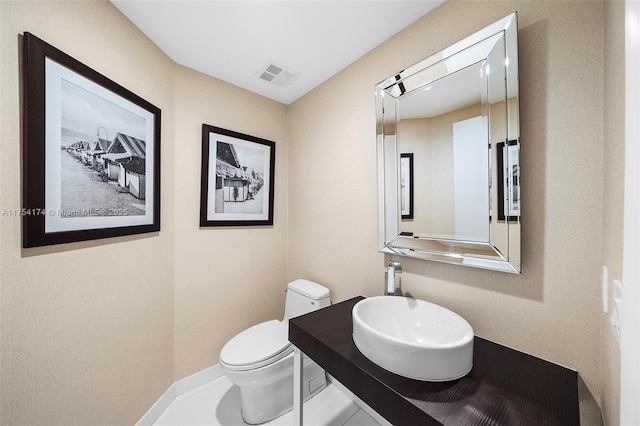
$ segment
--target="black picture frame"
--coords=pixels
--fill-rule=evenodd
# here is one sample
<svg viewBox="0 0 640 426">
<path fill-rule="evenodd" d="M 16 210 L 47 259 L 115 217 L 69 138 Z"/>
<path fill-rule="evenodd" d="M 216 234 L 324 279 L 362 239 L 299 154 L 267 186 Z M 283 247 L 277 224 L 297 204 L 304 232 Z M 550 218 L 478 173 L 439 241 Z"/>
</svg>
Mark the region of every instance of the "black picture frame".
<svg viewBox="0 0 640 426">
<path fill-rule="evenodd" d="M 275 142 L 257 137 L 214 126 L 202 124 L 202 155 L 200 221 L 200 227 L 273 225 L 274 197 Z"/>
<path fill-rule="evenodd" d="M 400 164 L 401 197 L 401 219 L 413 219 L 414 215 L 414 173 L 413 171 L 414 153 L 401 153 Z"/>
<path fill-rule="evenodd" d="M 520 178 L 519 155 L 519 145 L 517 140 L 510 140 L 496 144 L 496 155 L 498 202 L 498 220 L 503 221 L 519 221 L 520 217 Z"/>
<path fill-rule="evenodd" d="M 25 248 L 160 231 L 160 148 L 161 110 L 147 101 L 98 72 L 26 31 L 23 35 L 24 116 L 23 132 L 23 244 Z"/>
</svg>

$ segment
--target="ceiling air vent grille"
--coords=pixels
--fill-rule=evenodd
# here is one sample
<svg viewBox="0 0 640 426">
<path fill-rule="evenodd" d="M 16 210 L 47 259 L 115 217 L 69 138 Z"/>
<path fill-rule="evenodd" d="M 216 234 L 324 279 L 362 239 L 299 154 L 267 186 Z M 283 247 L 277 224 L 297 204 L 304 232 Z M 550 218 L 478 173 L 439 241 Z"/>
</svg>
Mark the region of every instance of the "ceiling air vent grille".
<svg viewBox="0 0 640 426">
<path fill-rule="evenodd" d="M 297 78 L 299 74 L 280 65 L 277 65 L 272 62 L 268 61 L 263 66 L 255 75 L 257 77 L 270 84 L 283 88 L 287 87 L 291 82 Z"/>
</svg>

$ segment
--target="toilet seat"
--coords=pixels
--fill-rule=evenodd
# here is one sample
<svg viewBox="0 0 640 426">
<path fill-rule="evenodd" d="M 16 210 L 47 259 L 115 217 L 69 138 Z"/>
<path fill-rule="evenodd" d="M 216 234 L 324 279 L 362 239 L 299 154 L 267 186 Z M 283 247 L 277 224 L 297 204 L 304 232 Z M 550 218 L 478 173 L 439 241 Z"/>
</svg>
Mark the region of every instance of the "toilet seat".
<svg viewBox="0 0 640 426">
<path fill-rule="evenodd" d="M 285 357 L 293 352 L 293 346 L 288 340 L 288 324 L 282 322 L 278 320 L 271 320 L 253 326 L 245 330 L 234 337 L 222 348 L 220 355 L 220 360 L 221 366 L 230 371 L 246 371 L 262 367 L 273 363 Z"/>
</svg>

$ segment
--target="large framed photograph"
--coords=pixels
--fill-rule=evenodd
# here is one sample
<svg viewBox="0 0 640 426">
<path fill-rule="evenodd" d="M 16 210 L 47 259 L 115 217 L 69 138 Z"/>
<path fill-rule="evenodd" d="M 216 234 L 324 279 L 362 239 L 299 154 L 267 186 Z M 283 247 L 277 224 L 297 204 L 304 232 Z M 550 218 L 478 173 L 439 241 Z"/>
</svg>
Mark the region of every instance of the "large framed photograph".
<svg viewBox="0 0 640 426">
<path fill-rule="evenodd" d="M 518 221 L 520 216 L 520 178 L 519 155 L 519 146 L 516 139 L 511 141 L 503 142 L 497 144 L 498 200 L 498 219 L 508 221 Z"/>
<path fill-rule="evenodd" d="M 414 201 L 414 196 L 413 185 L 414 181 L 413 174 L 413 153 L 402 153 L 400 160 L 400 171 L 401 193 L 401 219 L 413 219 Z"/>
<path fill-rule="evenodd" d="M 23 37 L 24 76 L 23 179 L 23 247 L 32 247 L 160 231 L 160 109 L 99 73 L 26 31 Z"/>
<path fill-rule="evenodd" d="M 236 226 L 273 225 L 275 153 L 275 142 L 221 128 L 203 124 L 202 131 L 202 165 L 201 186 L 200 227 L 215 226 Z"/>
</svg>

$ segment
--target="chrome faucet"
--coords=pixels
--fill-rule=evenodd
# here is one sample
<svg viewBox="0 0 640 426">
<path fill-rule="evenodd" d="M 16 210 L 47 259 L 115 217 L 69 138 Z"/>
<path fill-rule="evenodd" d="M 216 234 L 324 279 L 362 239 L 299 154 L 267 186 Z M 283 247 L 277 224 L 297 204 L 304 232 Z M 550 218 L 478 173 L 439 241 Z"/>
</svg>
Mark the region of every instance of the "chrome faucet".
<svg viewBox="0 0 640 426">
<path fill-rule="evenodd" d="M 396 273 L 402 273 L 401 263 L 397 261 L 390 261 L 389 265 L 387 266 L 385 290 L 384 294 L 390 296 L 395 295 L 395 277 Z"/>
</svg>

